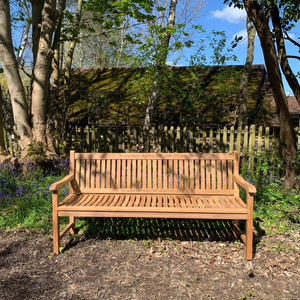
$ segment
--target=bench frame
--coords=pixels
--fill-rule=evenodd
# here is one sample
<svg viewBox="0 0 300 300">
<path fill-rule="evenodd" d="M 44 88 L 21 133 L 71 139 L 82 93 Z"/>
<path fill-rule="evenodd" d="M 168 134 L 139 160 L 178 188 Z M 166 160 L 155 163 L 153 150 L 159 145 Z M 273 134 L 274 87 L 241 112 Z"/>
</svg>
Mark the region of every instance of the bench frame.
<svg viewBox="0 0 300 300">
<path fill-rule="evenodd" d="M 53 249 L 55 254 L 60 254 L 60 241 L 68 232 L 75 234 L 75 216 L 88 217 L 116 217 L 159 218 L 178 218 L 201 219 L 229 219 L 233 220 L 233 231 L 236 236 L 241 238 L 246 246 L 246 260 L 253 260 L 253 196 L 256 192 L 256 188 L 241 177 L 238 172 L 238 152 L 226 154 L 206 154 L 184 153 L 174 154 L 157 153 L 145 154 L 129 154 L 77 153 L 70 151 L 70 174 L 66 176 L 61 180 L 51 185 L 49 189 L 52 193 L 53 217 Z M 82 185 L 79 179 L 79 170 L 75 166 L 75 159 L 85 158 L 89 161 L 92 159 L 100 159 L 105 156 L 113 159 L 118 155 L 118 160 L 123 159 L 141 160 L 147 156 L 156 161 L 159 159 L 168 160 L 168 157 L 175 159 L 181 159 L 181 157 L 201 160 L 202 158 L 214 160 L 228 159 L 232 159 L 233 165 L 232 181 L 233 189 L 220 189 L 221 183 L 215 183 L 215 189 L 202 190 L 182 189 L 178 189 L 173 191 L 169 189 L 143 189 L 140 183 L 135 188 L 125 189 L 116 189 L 109 188 L 99 189 L 99 183 L 98 187 L 88 188 Z M 103 193 L 107 195 L 122 194 L 124 199 L 124 194 L 146 195 L 159 194 L 161 198 L 171 194 L 182 196 L 187 194 L 189 197 L 205 195 L 211 196 L 216 194 L 225 196 L 229 195 L 240 201 L 239 194 L 240 190 L 239 185 L 246 190 L 246 203 L 243 208 L 227 209 L 218 209 L 212 208 L 198 209 L 171 207 L 128 207 L 100 206 L 91 208 L 91 206 L 72 206 L 72 202 L 75 197 L 92 193 L 98 195 Z M 69 195 L 61 202 L 59 202 L 59 189 L 66 184 L 69 184 Z M 60 216 L 65 216 L 69 217 L 69 223 L 60 234 L 59 221 Z M 239 225 L 239 220 L 246 220 L 246 234 L 242 234 Z M 85 178 L 86 174 L 81 173 L 81 178 Z M 208 167 L 217 169 L 213 164 Z M 114 168 L 120 173 L 120 167 Z M 85 168 L 81 168 L 81 172 L 86 172 Z M 96 169 L 93 174 L 96 179 Z M 117 174 L 118 178 L 120 182 L 120 174 Z M 183 173 L 183 168 L 178 170 Z M 92 174 L 88 173 L 90 179 Z M 178 168 L 176 164 L 177 172 Z"/>
</svg>

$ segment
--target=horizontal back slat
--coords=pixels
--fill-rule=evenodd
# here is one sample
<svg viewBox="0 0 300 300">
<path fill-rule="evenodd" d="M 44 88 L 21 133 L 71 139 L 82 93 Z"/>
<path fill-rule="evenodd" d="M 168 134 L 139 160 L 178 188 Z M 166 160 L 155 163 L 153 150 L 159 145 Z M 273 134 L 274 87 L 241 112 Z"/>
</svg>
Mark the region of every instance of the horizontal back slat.
<svg viewBox="0 0 300 300">
<path fill-rule="evenodd" d="M 192 160 L 198 159 L 203 160 L 201 159 L 230 160 L 234 159 L 234 153 L 75 153 L 75 160 L 78 160 L 82 159 L 86 160 L 99 159 L 145 159 L 147 160 L 152 159 L 161 160 L 165 159 L 169 160 L 169 159 L 173 160 L 178 159 L 194 159 Z"/>
<path fill-rule="evenodd" d="M 75 153 L 76 184 L 82 193 L 90 192 L 95 189 L 104 191 L 121 190 L 132 193 L 139 193 L 144 190 L 148 193 L 154 193 L 159 190 L 163 190 L 167 193 L 189 193 L 193 194 L 197 193 L 201 194 L 213 191 L 216 194 L 228 193 L 233 193 L 233 172 L 234 154 L 191 154 L 187 153 L 159 154 L 117 154 L 95 153 Z"/>
</svg>

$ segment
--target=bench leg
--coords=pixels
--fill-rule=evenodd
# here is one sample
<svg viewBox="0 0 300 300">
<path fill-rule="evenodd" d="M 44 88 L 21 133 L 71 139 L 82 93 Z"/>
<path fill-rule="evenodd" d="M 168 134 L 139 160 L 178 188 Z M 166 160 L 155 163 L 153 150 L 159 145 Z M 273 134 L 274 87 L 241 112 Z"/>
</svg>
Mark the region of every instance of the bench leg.
<svg viewBox="0 0 300 300">
<path fill-rule="evenodd" d="M 70 229 L 70 234 L 75 234 L 75 217 L 74 216 L 70 216 L 69 219 L 69 223 L 73 225 L 72 226 Z"/>
<path fill-rule="evenodd" d="M 253 258 L 253 216 L 248 216 L 248 218 L 246 222 L 246 259 L 248 260 L 252 260 Z"/>
<path fill-rule="evenodd" d="M 58 255 L 59 253 L 60 243 L 59 220 L 59 216 L 58 218 L 57 214 L 53 214 L 53 252 Z"/>
</svg>

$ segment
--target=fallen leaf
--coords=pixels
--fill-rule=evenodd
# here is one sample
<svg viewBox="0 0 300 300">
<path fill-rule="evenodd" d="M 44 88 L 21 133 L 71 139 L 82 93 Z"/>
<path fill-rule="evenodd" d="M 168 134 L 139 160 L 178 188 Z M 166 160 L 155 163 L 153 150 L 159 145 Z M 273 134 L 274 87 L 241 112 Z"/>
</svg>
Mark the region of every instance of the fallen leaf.
<svg viewBox="0 0 300 300">
<path fill-rule="evenodd" d="M 278 261 L 274 260 L 271 260 L 266 263 L 266 268 L 272 267 L 275 266 L 280 266 L 280 263 Z"/>
</svg>

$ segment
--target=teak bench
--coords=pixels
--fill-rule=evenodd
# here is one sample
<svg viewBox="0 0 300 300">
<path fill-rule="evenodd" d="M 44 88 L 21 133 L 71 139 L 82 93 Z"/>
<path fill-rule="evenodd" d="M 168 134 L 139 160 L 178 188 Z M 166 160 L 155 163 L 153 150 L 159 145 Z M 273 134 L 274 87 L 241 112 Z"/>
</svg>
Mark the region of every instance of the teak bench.
<svg viewBox="0 0 300 300">
<path fill-rule="evenodd" d="M 70 174 L 61 180 L 51 185 L 49 189 L 53 192 L 53 234 L 54 252 L 59 255 L 60 239 L 69 231 L 74 235 L 75 223 L 74 217 L 112 217 L 165 218 L 212 219 L 233 219 L 233 230 L 236 235 L 241 237 L 246 245 L 246 260 L 252 260 L 253 254 L 253 195 L 257 189 L 239 176 L 238 165 L 238 153 L 194 153 L 99 153 L 77 153 L 70 151 Z M 59 189 L 69 182 L 69 194 L 63 201 L 59 203 Z M 71 221 L 60 234 L 59 227 L 59 217 L 68 216 Z M 246 190 L 246 205 L 239 196 L 239 185 Z M 239 220 L 246 220 L 246 234 L 242 234 L 239 228 Z"/>
</svg>

